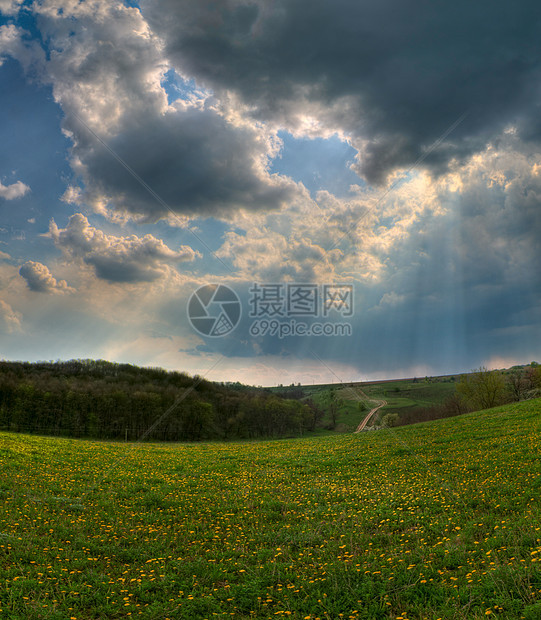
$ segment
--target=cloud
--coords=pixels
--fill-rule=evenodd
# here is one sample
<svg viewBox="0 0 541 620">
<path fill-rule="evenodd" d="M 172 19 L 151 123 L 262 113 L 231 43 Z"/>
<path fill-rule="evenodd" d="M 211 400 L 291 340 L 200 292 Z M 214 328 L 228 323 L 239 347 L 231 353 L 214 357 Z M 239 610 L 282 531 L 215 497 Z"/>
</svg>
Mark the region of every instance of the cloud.
<svg viewBox="0 0 541 620">
<path fill-rule="evenodd" d="M 228 0 L 206 3 L 183 0 L 142 0 L 142 10 L 153 31 L 165 39 L 166 53 L 179 69 L 221 96 L 231 92 L 249 107 L 253 116 L 298 130 L 319 123 L 322 133 L 332 125 L 349 135 L 360 154 L 355 168 L 371 182 L 381 183 L 396 167 L 408 167 L 425 155 L 424 165 L 440 174 L 452 160 L 464 161 L 473 153 L 483 149 L 494 134 L 513 123 L 524 137 L 539 140 L 541 132 L 538 110 L 539 56 L 539 5 L 532 0 L 522 3 L 520 12 L 504 0 L 475 2 L 431 3 L 383 1 L 379 2 L 340 0 L 330 3 L 324 0 Z M 431 144 L 467 112 L 466 116 L 433 153 L 428 153 Z"/>
<path fill-rule="evenodd" d="M 241 208 L 252 211 L 275 209 L 287 203 L 296 190 L 295 184 L 281 176 L 268 174 L 265 170 L 269 146 L 253 127 L 235 127 L 214 110 L 188 107 L 159 114 L 132 115 L 120 126 L 117 134 L 108 140 L 108 147 L 136 173 L 136 177 L 92 136 L 86 135 L 84 128 L 79 128 L 77 145 L 74 152 L 81 163 L 76 166 L 80 172 L 86 189 L 78 199 L 78 203 L 85 203 L 105 213 L 109 207 L 119 212 L 143 215 L 149 221 L 170 217 L 170 212 L 200 216 L 227 216 L 228 212 Z M 158 199 L 148 190 L 147 185 L 158 195 Z"/>
<path fill-rule="evenodd" d="M 68 286 L 65 280 L 57 281 L 50 272 L 47 266 L 35 261 L 27 261 L 20 268 L 19 273 L 26 281 L 28 287 L 31 291 L 47 293 L 57 293 L 72 292 L 74 289 Z"/>
<path fill-rule="evenodd" d="M 7 200 L 11 200 L 19 198 L 23 196 L 30 191 L 30 187 L 26 185 L 20 181 L 17 181 L 16 183 L 6 186 L 0 182 L 0 198 Z"/>
<path fill-rule="evenodd" d="M 21 330 L 21 324 L 22 314 L 16 311 L 6 302 L 0 299 L 0 330 L 10 334 Z"/>
<path fill-rule="evenodd" d="M 82 185 L 69 187 L 64 199 L 74 204 L 89 206 L 97 212 L 112 218 L 129 217 L 151 221 L 171 217 L 170 210 L 178 215 L 227 217 L 240 208 L 252 211 L 282 208 L 298 190 L 297 185 L 285 177 L 268 173 L 270 159 L 277 151 L 279 142 L 273 133 L 253 120 L 234 113 L 208 94 L 180 100 L 170 106 L 161 82 L 170 65 L 163 53 L 163 43 L 150 29 L 138 9 L 120 3 L 99 1 L 76 3 L 66 0 L 54 3 L 34 3 L 31 9 L 43 39 L 47 41 L 48 54 L 40 56 L 26 39 L 23 31 L 13 26 L 3 27 L 0 49 L 30 66 L 32 58 L 41 83 L 52 86 L 54 98 L 64 112 L 63 131 L 73 142 L 70 163 Z"/>
<path fill-rule="evenodd" d="M 16 15 L 18 12 L 22 4 L 23 0 L 0 0 L 0 13 L 7 16 Z"/>
<path fill-rule="evenodd" d="M 403 303 L 405 299 L 405 295 L 399 295 L 392 291 L 388 293 L 385 293 L 382 297 L 379 305 L 382 306 L 388 305 L 387 306 L 395 307 L 399 306 Z"/>
<path fill-rule="evenodd" d="M 390 253 L 394 245 L 403 245 L 422 219 L 441 216 L 444 212 L 426 174 L 418 173 L 404 179 L 398 192 L 367 189 L 347 199 L 338 198 L 326 191 L 318 192 L 315 201 L 307 197 L 292 204 L 288 209 L 235 219 L 236 230 L 227 231 L 218 255 L 228 259 L 238 270 L 239 275 L 250 280 L 280 281 L 285 280 L 303 282 L 345 280 L 363 282 L 381 281 L 388 273 Z"/>
<path fill-rule="evenodd" d="M 282 281 L 303 282 L 312 282 L 324 280 L 332 281 L 335 277 L 335 267 L 341 257 L 341 253 L 338 249 L 326 253 L 325 249 L 307 237 L 293 233 L 289 235 L 280 234 L 267 228 L 259 229 L 255 227 L 242 234 L 233 231 L 226 233 L 224 243 L 217 254 L 232 261 L 242 277 L 254 280 L 270 282 Z"/>
<path fill-rule="evenodd" d="M 27 31 L 12 24 L 0 26 L 0 65 L 1 67 L 7 55 L 17 59 L 21 64 L 26 72 L 33 73 L 39 71 L 40 65 L 42 68 L 45 57 L 44 51 L 37 42 L 26 40 Z"/>
<path fill-rule="evenodd" d="M 541 221 L 539 217 L 539 205 L 541 201 L 541 169 L 537 163 L 541 158 L 541 151 L 527 151 L 515 137 L 506 137 L 499 142 L 498 148 L 490 147 L 457 171 L 459 175 L 450 175 L 442 180 L 437 189 L 439 202 L 450 213 L 455 213 L 454 231 L 448 231 L 457 259 L 462 265 L 465 284 L 472 286 L 482 284 L 515 286 L 521 284 L 526 292 L 534 292 L 530 287 L 537 273 L 530 267 L 540 260 Z"/>
<path fill-rule="evenodd" d="M 187 246 L 181 246 L 178 251 L 171 250 L 160 240 L 149 234 L 139 238 L 134 235 L 123 237 L 108 235 L 90 225 L 86 217 L 81 214 L 71 216 L 66 229 L 59 229 L 53 219 L 50 224 L 49 233 L 56 246 L 62 250 L 68 258 L 79 260 L 93 267 L 98 278 L 112 282 L 124 283 L 145 282 L 152 282 L 166 275 L 168 271 L 167 263 L 176 263 L 194 260 L 199 254 Z"/>
</svg>

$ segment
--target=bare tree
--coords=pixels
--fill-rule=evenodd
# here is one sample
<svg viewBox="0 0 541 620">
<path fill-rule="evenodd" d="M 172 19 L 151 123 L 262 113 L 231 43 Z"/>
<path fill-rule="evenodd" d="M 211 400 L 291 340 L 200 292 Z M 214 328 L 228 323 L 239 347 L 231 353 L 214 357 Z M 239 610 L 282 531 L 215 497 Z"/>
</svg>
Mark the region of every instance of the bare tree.
<svg viewBox="0 0 541 620">
<path fill-rule="evenodd" d="M 457 386 L 457 392 L 466 402 L 469 406 L 476 410 L 491 408 L 504 403 L 508 401 L 505 378 L 501 371 L 494 370 L 490 371 L 486 367 L 482 367 L 468 375 L 462 375 Z"/>
<path fill-rule="evenodd" d="M 518 401 L 526 399 L 529 387 L 529 383 L 528 378 L 523 370 L 512 370 L 507 377 L 507 383 L 509 392 L 513 400 Z"/>
<path fill-rule="evenodd" d="M 338 410 L 340 403 L 336 393 L 336 390 L 333 386 L 329 391 L 327 401 L 328 399 L 328 409 L 331 420 L 333 430 L 337 424 L 338 414 Z"/>
</svg>

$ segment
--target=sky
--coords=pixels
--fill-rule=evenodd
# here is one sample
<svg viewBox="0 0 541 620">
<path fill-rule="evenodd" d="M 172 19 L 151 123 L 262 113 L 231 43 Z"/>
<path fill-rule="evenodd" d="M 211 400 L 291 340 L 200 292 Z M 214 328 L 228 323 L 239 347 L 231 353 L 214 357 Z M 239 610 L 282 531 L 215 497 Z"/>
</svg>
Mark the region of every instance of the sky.
<svg viewBox="0 0 541 620">
<path fill-rule="evenodd" d="M 0 0 L 0 359 L 41 360 L 92 358 L 179 370 L 217 380 L 263 385 L 351 381 L 467 372 L 481 366 L 495 368 L 541 360 L 541 7 L 538 2 L 465 1 L 359 0 Z"/>
</svg>

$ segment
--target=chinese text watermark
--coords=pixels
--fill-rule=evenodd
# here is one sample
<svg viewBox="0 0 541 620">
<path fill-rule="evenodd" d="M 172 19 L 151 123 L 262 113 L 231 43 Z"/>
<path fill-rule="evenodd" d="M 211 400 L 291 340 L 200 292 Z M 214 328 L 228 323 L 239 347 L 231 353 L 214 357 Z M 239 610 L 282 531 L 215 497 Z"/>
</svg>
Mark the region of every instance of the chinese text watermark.
<svg viewBox="0 0 541 620">
<path fill-rule="evenodd" d="M 247 331 L 252 337 L 267 336 L 282 338 L 294 336 L 327 337 L 352 335 L 352 324 L 347 322 L 337 322 L 337 319 L 346 319 L 354 316 L 354 288 L 352 284 L 254 283 L 249 289 L 249 309 L 248 316 L 251 321 Z M 204 337 L 215 337 L 226 336 L 238 326 L 241 316 L 241 303 L 238 295 L 229 286 L 212 284 L 203 286 L 193 293 L 188 303 L 188 318 L 193 328 Z"/>
</svg>

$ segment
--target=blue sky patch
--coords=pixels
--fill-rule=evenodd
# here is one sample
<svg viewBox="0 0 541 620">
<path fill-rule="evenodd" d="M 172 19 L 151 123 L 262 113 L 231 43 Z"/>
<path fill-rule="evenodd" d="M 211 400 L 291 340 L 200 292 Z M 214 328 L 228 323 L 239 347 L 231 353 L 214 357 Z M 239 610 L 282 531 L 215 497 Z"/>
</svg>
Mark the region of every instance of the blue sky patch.
<svg viewBox="0 0 541 620">
<path fill-rule="evenodd" d="M 346 197 L 349 193 L 349 186 L 353 184 L 364 185 L 362 179 L 350 169 L 357 151 L 352 147 L 335 135 L 330 138 L 296 138 L 289 133 L 281 130 L 278 134 L 283 141 L 283 145 L 280 155 L 273 160 L 270 172 L 288 175 L 296 181 L 302 182 L 314 197 L 317 191 L 326 190 L 334 194 L 338 197 Z"/>
</svg>

